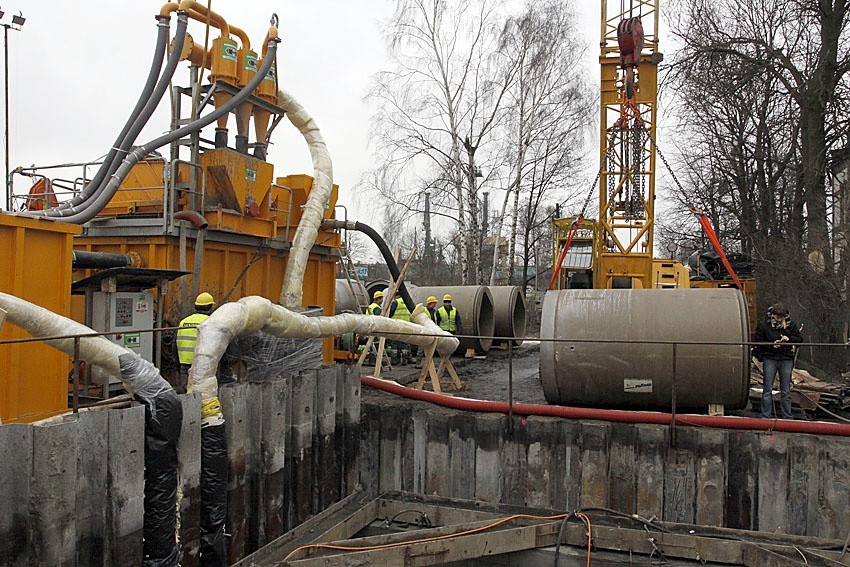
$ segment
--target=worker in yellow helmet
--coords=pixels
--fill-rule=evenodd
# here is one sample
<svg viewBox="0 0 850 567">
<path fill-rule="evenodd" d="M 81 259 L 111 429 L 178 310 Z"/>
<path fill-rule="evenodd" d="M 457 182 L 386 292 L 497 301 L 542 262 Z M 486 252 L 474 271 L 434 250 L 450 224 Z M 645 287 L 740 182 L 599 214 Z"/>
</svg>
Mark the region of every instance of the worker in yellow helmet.
<svg viewBox="0 0 850 567">
<path fill-rule="evenodd" d="M 437 311 L 436 306 L 438 299 L 434 296 L 429 296 L 426 300 L 426 307 L 429 313 L 431 320 L 437 323 Z"/>
<path fill-rule="evenodd" d="M 411 320 L 411 313 L 398 291 L 395 293 L 395 300 L 390 305 L 388 315 L 390 318 L 410 322 Z"/>
<path fill-rule="evenodd" d="M 382 306 L 384 295 L 383 290 L 379 290 L 373 293 L 373 302 L 368 306 L 367 310 L 367 314 L 379 316 L 382 312 Z"/>
<path fill-rule="evenodd" d="M 463 334 L 461 317 L 456 307 L 452 306 L 452 296 L 446 293 L 443 298 L 443 306 L 437 310 L 436 323 L 444 330 L 456 335 Z"/>
<path fill-rule="evenodd" d="M 177 351 L 180 367 L 181 383 L 174 389 L 179 393 L 185 393 L 188 382 L 188 372 L 193 362 L 195 349 L 198 333 L 197 327 L 209 317 L 215 304 L 213 296 L 207 292 L 202 292 L 197 297 L 194 304 L 195 312 L 182 320 L 179 325 L 176 340 Z"/>
</svg>

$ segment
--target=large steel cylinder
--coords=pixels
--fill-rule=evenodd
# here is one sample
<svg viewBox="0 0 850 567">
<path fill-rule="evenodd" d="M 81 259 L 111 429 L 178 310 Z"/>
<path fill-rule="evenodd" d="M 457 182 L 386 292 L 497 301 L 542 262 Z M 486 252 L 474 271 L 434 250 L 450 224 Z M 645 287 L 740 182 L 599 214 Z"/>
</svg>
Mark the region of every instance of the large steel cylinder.
<svg viewBox="0 0 850 567">
<path fill-rule="evenodd" d="M 494 327 L 494 336 L 499 337 L 518 337 L 513 342 L 515 347 L 521 345 L 526 331 L 527 312 L 526 299 L 519 286 L 489 286 L 488 288 L 492 296 L 493 301 L 495 322 Z M 505 343 L 507 342 L 495 338 L 494 344 Z"/>
<path fill-rule="evenodd" d="M 750 348 L 740 344 L 749 340 L 747 308 L 743 295 L 735 289 L 609 290 L 564 290 L 547 292 L 544 300 L 541 327 L 540 372 L 546 400 L 553 404 L 614 408 L 670 410 L 675 389 L 676 408 L 706 411 L 708 404 L 721 404 L 732 410 L 746 405 L 749 385 Z M 716 343 L 710 344 L 649 344 L 636 341 Z M 621 342 L 583 342 L 592 340 Z"/>
<path fill-rule="evenodd" d="M 412 287 L 411 294 L 416 303 L 424 303 L 428 296 L 434 296 L 438 298 L 438 309 L 442 304 L 442 299 L 445 294 L 450 294 L 452 298 L 452 304 L 458 311 L 461 317 L 462 327 L 462 334 L 473 336 L 475 338 L 461 338 L 459 347 L 456 352 L 464 352 L 470 348 L 480 352 L 487 352 L 491 346 L 495 328 L 495 322 L 492 295 L 486 286 L 464 286 Z"/>
<path fill-rule="evenodd" d="M 366 288 L 362 283 L 353 280 L 349 283 L 347 279 L 336 279 L 335 306 L 335 313 L 351 312 L 352 313 L 363 313 L 363 309 L 371 303 L 370 297 L 367 293 Z"/>
</svg>

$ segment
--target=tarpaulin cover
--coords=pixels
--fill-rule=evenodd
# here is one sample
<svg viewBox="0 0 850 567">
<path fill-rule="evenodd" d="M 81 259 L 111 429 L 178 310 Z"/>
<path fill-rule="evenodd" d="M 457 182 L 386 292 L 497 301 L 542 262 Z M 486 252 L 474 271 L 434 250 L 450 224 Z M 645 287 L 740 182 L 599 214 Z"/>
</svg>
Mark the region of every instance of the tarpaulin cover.
<svg viewBox="0 0 850 567">
<path fill-rule="evenodd" d="M 182 405 L 177 395 L 152 364 L 132 352 L 119 356 L 121 375 L 125 380 L 145 384 L 141 396 L 137 390 L 137 397 L 145 407 L 145 478 L 144 501 L 144 566 L 149 567 L 170 567 L 179 565 L 179 546 L 176 538 L 177 496 L 177 443 L 182 427 Z"/>
<path fill-rule="evenodd" d="M 224 567 L 228 566 L 225 532 L 227 505 L 228 462 L 225 424 L 202 427 L 201 432 L 201 511 L 201 519 L 200 565 L 204 567 Z"/>
</svg>

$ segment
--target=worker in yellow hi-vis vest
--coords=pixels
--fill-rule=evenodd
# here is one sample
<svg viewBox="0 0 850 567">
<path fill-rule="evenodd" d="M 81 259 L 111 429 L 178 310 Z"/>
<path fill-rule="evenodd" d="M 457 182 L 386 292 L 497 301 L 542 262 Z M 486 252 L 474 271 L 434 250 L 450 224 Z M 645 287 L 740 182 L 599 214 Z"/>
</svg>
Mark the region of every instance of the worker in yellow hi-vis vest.
<svg viewBox="0 0 850 567">
<path fill-rule="evenodd" d="M 463 334 L 461 317 L 456 307 L 452 306 L 452 298 L 450 294 L 445 294 L 443 298 L 443 306 L 438 309 L 435 322 L 439 325 L 441 329 L 449 332 L 455 335 L 459 334 Z"/>
<path fill-rule="evenodd" d="M 215 304 L 214 297 L 210 293 L 204 292 L 198 295 L 194 304 L 195 312 L 182 320 L 177 333 L 176 342 L 177 352 L 180 365 L 180 384 L 174 389 L 179 393 L 185 393 L 188 383 L 188 373 L 193 361 L 198 332 L 197 327 L 209 317 Z"/>
</svg>

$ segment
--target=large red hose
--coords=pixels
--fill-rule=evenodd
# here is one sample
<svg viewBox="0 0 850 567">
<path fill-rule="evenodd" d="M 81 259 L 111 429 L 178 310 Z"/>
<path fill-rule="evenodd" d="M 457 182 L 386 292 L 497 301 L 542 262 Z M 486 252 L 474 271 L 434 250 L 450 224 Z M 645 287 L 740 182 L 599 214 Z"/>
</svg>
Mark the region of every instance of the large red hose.
<svg viewBox="0 0 850 567">
<path fill-rule="evenodd" d="M 675 419 L 676 425 L 685 425 L 716 428 L 773 431 L 845 436 L 850 436 L 850 425 L 823 422 L 719 416 L 710 416 L 690 414 L 676 414 Z M 668 413 L 641 411 L 610 410 L 549 405 L 515 403 L 512 407 L 513 414 L 558 417 L 573 419 L 590 419 L 617 422 L 671 425 L 674 417 Z M 509 413 L 509 403 L 488 401 L 448 396 L 402 386 L 397 383 L 363 375 L 360 380 L 363 385 L 407 398 L 423 401 L 450 408 L 466 411 L 497 413 Z"/>
</svg>

